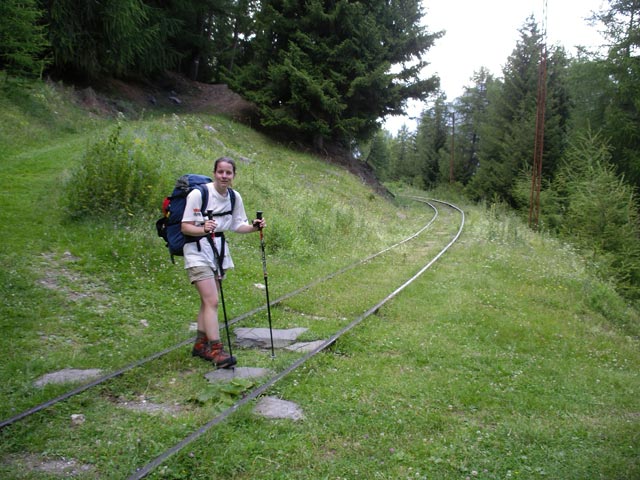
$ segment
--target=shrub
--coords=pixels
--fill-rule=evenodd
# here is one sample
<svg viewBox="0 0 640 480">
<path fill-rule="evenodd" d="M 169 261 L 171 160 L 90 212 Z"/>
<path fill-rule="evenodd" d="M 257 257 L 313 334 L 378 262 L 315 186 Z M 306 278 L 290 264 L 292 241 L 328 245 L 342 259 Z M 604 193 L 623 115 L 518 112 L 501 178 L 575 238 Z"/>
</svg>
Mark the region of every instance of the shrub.
<svg viewBox="0 0 640 480">
<path fill-rule="evenodd" d="M 86 153 L 82 159 L 80 167 L 74 172 L 67 186 L 67 202 L 71 218 L 77 219 L 88 216 L 110 217 L 114 219 L 123 219 L 139 214 L 144 214 L 158 209 L 157 200 L 161 195 L 158 190 L 162 173 L 154 159 L 153 148 L 146 148 L 143 141 L 122 135 L 122 128 L 119 124 L 107 139 L 96 142 Z"/>
</svg>

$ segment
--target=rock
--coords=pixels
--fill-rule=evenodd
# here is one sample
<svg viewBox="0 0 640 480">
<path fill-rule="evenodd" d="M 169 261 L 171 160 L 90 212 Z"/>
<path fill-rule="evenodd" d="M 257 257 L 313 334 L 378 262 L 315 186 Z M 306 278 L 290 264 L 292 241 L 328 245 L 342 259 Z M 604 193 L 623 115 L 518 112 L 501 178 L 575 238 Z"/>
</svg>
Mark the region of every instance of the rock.
<svg viewBox="0 0 640 480">
<path fill-rule="evenodd" d="M 254 409 L 254 413 L 261 415 L 268 418 L 281 419 L 290 419 L 295 421 L 302 420 L 304 416 L 303 412 L 299 406 L 293 402 L 288 401 L 272 397 L 263 397 L 258 403 Z"/>
<path fill-rule="evenodd" d="M 264 368 L 246 367 L 237 367 L 229 369 L 217 369 L 204 375 L 211 382 L 231 380 L 235 378 L 257 378 L 273 374 L 270 370 Z"/>
<path fill-rule="evenodd" d="M 44 375 L 34 382 L 35 386 L 40 387 L 52 383 L 61 384 L 59 383 L 77 382 L 96 378 L 103 374 L 101 369 L 64 369 L 62 370 Z"/>
<path fill-rule="evenodd" d="M 286 347 L 286 350 L 292 351 L 303 352 L 310 352 L 315 350 L 321 346 L 326 340 L 316 340 L 318 341 L 304 342 L 298 342 L 293 344 Z"/>
<path fill-rule="evenodd" d="M 85 415 L 81 414 L 72 414 L 71 417 L 71 423 L 74 427 L 75 426 L 83 424 L 86 420 L 86 419 Z"/>
<path fill-rule="evenodd" d="M 234 329 L 237 344 L 242 347 L 246 347 L 271 348 L 271 331 L 267 328 L 243 328 Z M 297 337 L 308 330 L 307 328 L 294 328 L 290 329 L 272 329 L 274 348 L 282 348 L 287 346 L 296 341 Z"/>
</svg>

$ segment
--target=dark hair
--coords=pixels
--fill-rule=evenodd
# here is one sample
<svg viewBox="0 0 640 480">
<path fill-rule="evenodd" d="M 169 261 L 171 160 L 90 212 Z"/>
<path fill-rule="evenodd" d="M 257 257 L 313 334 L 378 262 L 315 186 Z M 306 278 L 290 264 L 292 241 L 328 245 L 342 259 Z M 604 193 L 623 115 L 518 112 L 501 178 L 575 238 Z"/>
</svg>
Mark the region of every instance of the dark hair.
<svg viewBox="0 0 640 480">
<path fill-rule="evenodd" d="M 214 174 L 217 169 L 219 163 L 224 162 L 228 163 L 232 165 L 234 174 L 236 173 L 236 164 L 234 160 L 232 158 L 228 157 L 221 157 L 217 159 L 216 159 L 214 163 L 214 170 L 213 168 Z"/>
</svg>

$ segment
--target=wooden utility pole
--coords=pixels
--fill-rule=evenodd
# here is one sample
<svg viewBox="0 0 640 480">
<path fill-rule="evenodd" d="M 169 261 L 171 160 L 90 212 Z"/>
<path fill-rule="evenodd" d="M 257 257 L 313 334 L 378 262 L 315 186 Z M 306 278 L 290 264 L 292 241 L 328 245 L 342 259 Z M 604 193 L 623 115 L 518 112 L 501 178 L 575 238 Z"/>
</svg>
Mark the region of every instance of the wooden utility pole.
<svg viewBox="0 0 640 480">
<path fill-rule="evenodd" d="M 455 109 L 452 114 L 452 123 L 451 146 L 450 157 L 449 174 L 449 180 L 451 185 L 454 181 L 454 171 L 455 149 Z"/>
<path fill-rule="evenodd" d="M 529 227 L 538 229 L 539 220 L 542 164 L 544 141 L 545 108 L 546 102 L 547 51 L 546 48 L 546 0 L 544 0 L 543 23 L 543 29 L 540 60 L 538 71 L 537 102 L 536 107 L 536 117 L 533 166 L 532 171 L 532 180 L 530 198 L 529 221 Z"/>
</svg>

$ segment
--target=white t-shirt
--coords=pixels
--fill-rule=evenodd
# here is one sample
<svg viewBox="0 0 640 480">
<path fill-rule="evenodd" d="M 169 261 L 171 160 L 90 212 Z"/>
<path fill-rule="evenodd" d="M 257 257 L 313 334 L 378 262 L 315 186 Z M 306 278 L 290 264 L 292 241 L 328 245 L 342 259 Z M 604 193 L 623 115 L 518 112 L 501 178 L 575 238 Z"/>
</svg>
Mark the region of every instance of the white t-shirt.
<svg viewBox="0 0 640 480">
<path fill-rule="evenodd" d="M 213 266 L 217 271 L 217 263 L 210 245 L 206 238 L 202 237 L 198 242 L 189 242 L 184 244 L 184 260 L 185 268 L 197 266 Z M 235 189 L 235 204 L 232 214 L 213 217 L 217 224 L 215 232 L 235 231 L 242 225 L 248 224 L 248 222 L 241 195 Z M 182 222 L 195 222 L 197 226 L 204 224 L 205 217 L 201 211 L 202 197 L 199 190 L 195 189 L 187 196 Z M 231 211 L 231 204 L 228 191 L 226 197 L 219 194 L 211 182 L 205 185 L 209 193 L 208 203 L 205 209 L 205 216 L 207 210 L 212 210 L 214 214 Z M 228 242 L 225 241 L 225 254 L 223 262 L 223 269 L 226 270 L 234 267 L 229 250 Z M 214 240 L 217 251 L 221 254 L 221 238 L 217 237 Z M 197 249 L 200 244 L 200 250 Z"/>
</svg>

